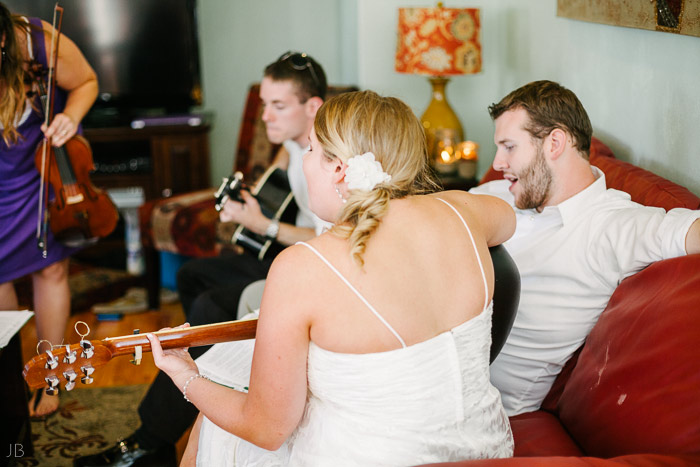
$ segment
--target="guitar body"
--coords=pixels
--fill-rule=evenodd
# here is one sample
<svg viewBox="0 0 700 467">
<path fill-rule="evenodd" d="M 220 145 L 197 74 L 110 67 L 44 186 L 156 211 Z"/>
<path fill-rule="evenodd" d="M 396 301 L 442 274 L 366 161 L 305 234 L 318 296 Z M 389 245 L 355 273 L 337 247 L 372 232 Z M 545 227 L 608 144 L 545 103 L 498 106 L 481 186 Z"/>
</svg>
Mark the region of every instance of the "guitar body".
<svg viewBox="0 0 700 467">
<path fill-rule="evenodd" d="M 269 218 L 293 224 L 298 210 L 290 187 L 286 171 L 273 166 L 266 171 L 251 192 L 260 205 L 262 213 Z M 231 242 L 242 247 L 262 261 L 273 258 L 286 247 L 282 244 L 239 225 L 232 235 Z M 237 173 L 225 180 L 215 195 L 217 199 L 216 208 L 220 211 L 227 200 L 232 199 L 241 203 L 240 190 L 244 188 L 241 175 Z"/>
</svg>

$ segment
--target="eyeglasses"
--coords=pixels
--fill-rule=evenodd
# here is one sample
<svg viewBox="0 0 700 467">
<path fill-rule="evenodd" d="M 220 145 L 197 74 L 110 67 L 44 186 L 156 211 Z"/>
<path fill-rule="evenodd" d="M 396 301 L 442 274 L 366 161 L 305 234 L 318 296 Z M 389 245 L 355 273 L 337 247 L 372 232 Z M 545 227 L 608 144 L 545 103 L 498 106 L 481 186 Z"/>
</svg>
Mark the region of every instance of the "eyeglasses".
<svg viewBox="0 0 700 467">
<path fill-rule="evenodd" d="M 302 53 L 289 51 L 278 58 L 278 62 L 285 62 L 295 70 L 300 71 L 307 69 L 309 70 L 316 86 L 320 88 L 321 87 L 320 82 L 315 72 L 314 67 L 310 59 L 306 53 Z"/>
</svg>

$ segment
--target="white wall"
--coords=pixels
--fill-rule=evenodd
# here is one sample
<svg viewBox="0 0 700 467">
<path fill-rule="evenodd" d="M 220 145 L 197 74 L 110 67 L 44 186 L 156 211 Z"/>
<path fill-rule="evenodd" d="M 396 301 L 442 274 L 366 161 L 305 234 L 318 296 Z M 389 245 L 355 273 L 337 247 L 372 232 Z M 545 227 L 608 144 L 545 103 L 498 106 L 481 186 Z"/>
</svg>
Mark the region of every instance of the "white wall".
<svg viewBox="0 0 700 467">
<path fill-rule="evenodd" d="M 344 32 L 347 27 L 357 30 L 352 16 L 354 8 L 349 0 L 199 0 L 198 5 L 201 62 L 204 98 L 203 109 L 214 113 L 214 126 L 211 133 L 211 185 L 216 185 L 231 172 L 238 141 L 238 136 L 247 90 L 251 83 L 260 82 L 264 67 L 289 50 L 305 51 L 323 64 L 330 83 L 355 83 L 357 79 L 353 69 L 356 55 L 354 41 L 343 40 L 351 35 Z"/>
<path fill-rule="evenodd" d="M 492 125 L 486 108 L 517 87 L 535 79 L 552 79 L 575 91 L 589 112 L 596 135 L 612 148 L 618 158 L 629 161 L 683 185 L 700 195 L 700 147 L 694 139 L 700 128 L 700 38 L 576 21 L 556 17 L 556 0 L 454 0 L 446 3 L 450 7 L 478 7 L 482 9 L 484 66 L 481 74 L 455 77 L 447 88 L 448 98 L 463 123 L 468 138 L 481 144 L 479 173 L 484 173 L 493 158 Z M 205 99 L 205 108 L 216 111 L 216 126 L 212 134 L 212 183 L 231 170 L 246 87 L 258 79 L 263 67 L 287 49 L 306 50 L 324 65 L 331 83 L 354 84 L 404 99 L 420 116 L 429 102 L 430 87 L 425 77 L 395 73 L 393 68 L 398 7 L 406 6 L 429 6 L 435 3 L 427 0 L 199 0 Z"/>
<path fill-rule="evenodd" d="M 493 158 L 492 127 L 486 108 L 520 85 L 539 79 L 554 80 L 573 90 L 585 106 L 593 123 L 594 134 L 611 147 L 618 158 L 634 163 L 681 184 L 700 195 L 700 149 L 696 136 L 700 131 L 700 38 L 570 20 L 556 16 L 556 0 L 510 0 L 472 1 L 454 0 L 446 4 L 451 7 L 478 7 L 482 9 L 483 72 L 478 75 L 455 77 L 448 86 L 448 99 L 460 118 L 469 138 L 480 143 L 479 173 L 484 173 Z M 358 61 L 359 85 L 402 97 L 420 115 L 427 106 L 430 88 L 425 78 L 394 73 L 392 59 L 395 47 L 397 9 L 402 6 L 425 6 L 431 2 L 409 0 L 358 0 Z"/>
</svg>

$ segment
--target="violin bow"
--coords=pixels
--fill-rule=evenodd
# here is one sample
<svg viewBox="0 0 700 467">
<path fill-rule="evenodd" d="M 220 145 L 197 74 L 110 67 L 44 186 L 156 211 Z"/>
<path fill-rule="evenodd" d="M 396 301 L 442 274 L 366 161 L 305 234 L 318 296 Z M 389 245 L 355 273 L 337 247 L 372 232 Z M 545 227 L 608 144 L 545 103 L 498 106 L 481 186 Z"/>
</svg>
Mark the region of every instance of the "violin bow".
<svg viewBox="0 0 700 467">
<path fill-rule="evenodd" d="M 54 8 L 52 27 L 51 47 L 49 57 L 48 83 L 49 91 L 41 93 L 41 99 L 44 106 L 44 123 L 47 128 L 52 117 L 56 84 L 55 70 L 58 58 L 58 46 L 62 21 L 63 9 L 57 2 Z M 47 168 L 46 168 L 49 140 L 45 136 L 43 140 L 42 157 L 42 161 L 40 175 L 40 186 L 36 237 L 37 241 L 37 246 L 42 252 L 43 259 L 48 256 L 47 245 L 48 223 L 48 177 L 46 176 Z"/>
</svg>

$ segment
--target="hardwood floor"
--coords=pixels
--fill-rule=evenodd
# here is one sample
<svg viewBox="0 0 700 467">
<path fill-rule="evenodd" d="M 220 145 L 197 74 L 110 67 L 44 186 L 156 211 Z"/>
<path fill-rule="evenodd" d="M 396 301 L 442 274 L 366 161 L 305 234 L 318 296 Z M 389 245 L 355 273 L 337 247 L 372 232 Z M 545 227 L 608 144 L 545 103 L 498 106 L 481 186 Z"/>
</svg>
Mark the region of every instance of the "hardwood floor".
<svg viewBox="0 0 700 467">
<path fill-rule="evenodd" d="M 71 316 L 66 334 L 64 343 L 73 344 L 81 340 L 74 328 L 76 322 L 83 321 L 90 327 L 90 333 L 87 338 L 91 340 L 100 340 L 106 338 L 132 334 L 135 329 L 139 329 L 141 333 L 156 331 L 164 327 L 175 326 L 184 323 L 184 315 L 180 302 L 161 305 L 160 310 L 140 313 L 126 314 L 118 321 L 98 321 L 96 315 L 88 311 Z M 94 381 L 89 387 L 104 387 L 151 383 L 158 371 L 153 362 L 152 353 L 144 352 L 141 365 L 137 366 L 130 363 L 130 356 L 121 356 L 115 358 L 105 365 L 96 369 L 93 375 Z M 29 361 L 36 353 L 37 338 L 33 317 L 21 330 L 22 353 L 24 362 Z M 189 436 L 189 430 L 180 440 L 176 446 L 179 461 Z M 124 437 L 131 434 L 129 429 L 125 428 Z M 84 333 L 84 326 L 79 329 Z"/>
</svg>

